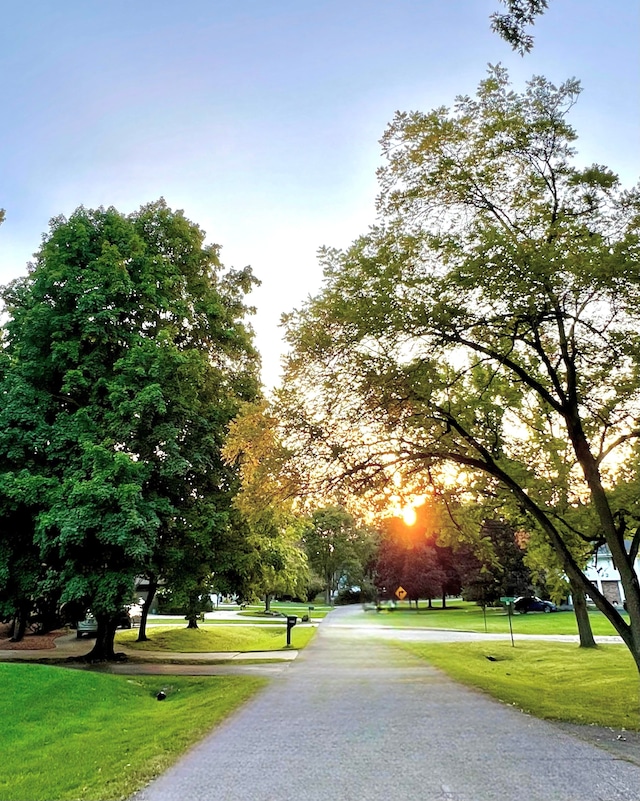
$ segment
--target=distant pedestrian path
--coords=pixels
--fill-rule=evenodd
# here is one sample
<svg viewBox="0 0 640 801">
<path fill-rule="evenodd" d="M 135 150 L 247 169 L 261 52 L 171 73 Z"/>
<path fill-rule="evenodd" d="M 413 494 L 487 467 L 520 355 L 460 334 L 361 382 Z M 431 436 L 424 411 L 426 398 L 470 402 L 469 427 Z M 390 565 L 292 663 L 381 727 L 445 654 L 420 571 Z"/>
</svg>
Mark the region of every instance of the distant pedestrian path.
<svg viewBox="0 0 640 801">
<path fill-rule="evenodd" d="M 640 767 L 624 762 L 545 723 L 452 682 L 416 658 L 379 641 L 356 637 L 346 624 L 350 611 L 338 609 L 323 623 L 314 642 L 261 693 L 178 762 L 176 766 L 135 796 L 136 801 L 405 801 L 640 801 Z"/>
</svg>

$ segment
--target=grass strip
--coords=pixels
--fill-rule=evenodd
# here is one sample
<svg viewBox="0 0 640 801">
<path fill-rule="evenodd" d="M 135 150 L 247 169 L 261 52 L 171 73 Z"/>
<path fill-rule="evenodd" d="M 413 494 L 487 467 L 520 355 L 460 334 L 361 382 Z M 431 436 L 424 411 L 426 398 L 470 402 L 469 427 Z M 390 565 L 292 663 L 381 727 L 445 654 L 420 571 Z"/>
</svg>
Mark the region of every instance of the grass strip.
<svg viewBox="0 0 640 801">
<path fill-rule="evenodd" d="M 3 757 L 0 763 L 0 798 L 4 801 L 102 801 L 125 798 L 163 771 L 182 753 L 265 684 L 265 679 L 245 676 L 205 677 L 148 676 L 132 677 L 106 675 L 47 666 L 0 664 L 0 678 L 4 691 L 0 696 L 0 740 Z M 159 702 L 155 696 L 162 689 L 167 699 Z"/>
<path fill-rule="evenodd" d="M 205 623 L 199 625 L 198 629 L 179 628 L 175 626 L 152 626 L 147 631 L 148 641 L 140 643 L 136 641 L 138 634 L 136 630 L 119 631 L 116 636 L 116 644 L 125 645 L 129 648 L 142 651 L 161 651 L 192 653 L 274 651 L 283 650 L 286 646 L 286 623 L 280 626 L 250 625 L 239 626 L 235 625 L 223 626 L 219 624 L 209 626 Z M 306 646 L 317 630 L 313 627 L 296 626 L 291 633 L 291 648 L 300 649 Z"/>
<path fill-rule="evenodd" d="M 401 628 L 412 627 L 431 629 L 445 629 L 495 633 L 509 633 L 509 619 L 504 609 L 486 608 L 486 627 L 482 609 L 474 604 L 463 602 L 455 602 L 455 606 L 444 609 L 436 607 L 432 609 L 409 610 L 405 605 L 398 605 L 394 611 L 357 611 L 349 621 L 355 624 L 381 625 Z M 547 614 L 542 613 L 516 614 L 511 617 L 514 634 L 541 634 L 578 635 L 574 612 L 564 611 Z M 599 611 L 590 611 L 589 616 L 593 633 L 598 636 L 617 634 L 609 622 Z"/>
<path fill-rule="evenodd" d="M 307 605 L 285 604 L 283 603 L 271 604 L 271 612 L 278 612 L 284 615 L 294 615 L 301 617 L 308 614 L 313 619 L 323 619 L 333 608 L 329 606 Z M 237 614 L 244 616 L 269 615 L 265 612 L 264 605 L 248 605 Z M 314 607 L 309 611 L 309 606 Z"/>
<path fill-rule="evenodd" d="M 640 680 L 633 659 L 623 645 L 600 646 L 596 649 L 580 649 L 574 644 L 547 642 L 517 642 L 515 649 L 509 642 L 424 644 L 415 642 L 396 642 L 397 646 L 407 650 L 445 672 L 452 678 L 466 685 L 480 689 L 501 701 L 511 704 L 537 717 L 640 731 Z"/>
<path fill-rule="evenodd" d="M 285 623 L 282 617 L 277 616 L 267 617 L 253 617 L 250 621 L 240 616 L 246 613 L 239 612 L 237 618 L 216 618 L 208 617 L 203 621 L 199 621 L 197 625 L 246 625 L 250 624 L 261 625 L 268 625 L 273 624 L 283 626 Z M 161 617 L 156 618 L 150 618 L 147 622 L 147 628 L 159 625 L 170 626 L 186 627 L 187 623 L 186 618 L 182 617 L 177 618 Z"/>
</svg>

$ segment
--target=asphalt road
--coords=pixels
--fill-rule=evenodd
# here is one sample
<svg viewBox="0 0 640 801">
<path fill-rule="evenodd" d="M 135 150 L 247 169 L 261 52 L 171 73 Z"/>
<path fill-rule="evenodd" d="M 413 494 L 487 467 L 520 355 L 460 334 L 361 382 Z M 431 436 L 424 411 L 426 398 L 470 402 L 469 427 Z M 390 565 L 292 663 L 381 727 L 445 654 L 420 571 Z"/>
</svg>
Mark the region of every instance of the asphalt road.
<svg viewBox="0 0 640 801">
<path fill-rule="evenodd" d="M 142 801 L 640 801 L 640 769 L 547 723 L 530 717 L 452 682 L 423 662 L 380 641 L 355 638 L 345 624 L 350 610 L 336 610 L 325 620 L 312 644 L 292 663 L 281 668 L 267 688 L 187 754 L 175 766 L 133 798 Z"/>
</svg>

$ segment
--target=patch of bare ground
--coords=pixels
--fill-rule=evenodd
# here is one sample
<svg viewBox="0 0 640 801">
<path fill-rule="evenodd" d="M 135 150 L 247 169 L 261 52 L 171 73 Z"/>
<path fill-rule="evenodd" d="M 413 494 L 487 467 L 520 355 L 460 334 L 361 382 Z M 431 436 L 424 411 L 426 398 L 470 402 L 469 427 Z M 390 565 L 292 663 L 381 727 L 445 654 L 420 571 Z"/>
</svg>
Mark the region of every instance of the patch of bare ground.
<svg viewBox="0 0 640 801">
<path fill-rule="evenodd" d="M 66 633 L 64 629 L 60 629 L 44 634 L 40 634 L 28 631 L 25 634 L 24 638 L 18 642 L 12 642 L 10 638 L 10 629 L 8 625 L 0 625 L 0 651 L 5 650 L 41 650 L 54 649 L 56 639 Z"/>
<path fill-rule="evenodd" d="M 555 726 L 572 735 L 604 750 L 619 758 L 640 766 L 640 731 L 632 731 L 592 725 L 584 725 L 558 721 L 551 721 Z"/>
</svg>

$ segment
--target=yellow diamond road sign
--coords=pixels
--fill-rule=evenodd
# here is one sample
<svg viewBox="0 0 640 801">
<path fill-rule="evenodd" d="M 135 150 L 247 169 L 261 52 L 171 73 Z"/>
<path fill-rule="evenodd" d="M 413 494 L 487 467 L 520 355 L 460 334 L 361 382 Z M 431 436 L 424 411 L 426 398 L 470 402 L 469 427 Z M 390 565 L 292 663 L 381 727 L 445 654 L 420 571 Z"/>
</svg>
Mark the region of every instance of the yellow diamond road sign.
<svg viewBox="0 0 640 801">
<path fill-rule="evenodd" d="M 400 600 L 404 600 L 406 598 L 407 594 L 406 590 L 401 586 L 399 586 L 395 593 L 396 597 Z"/>
</svg>

